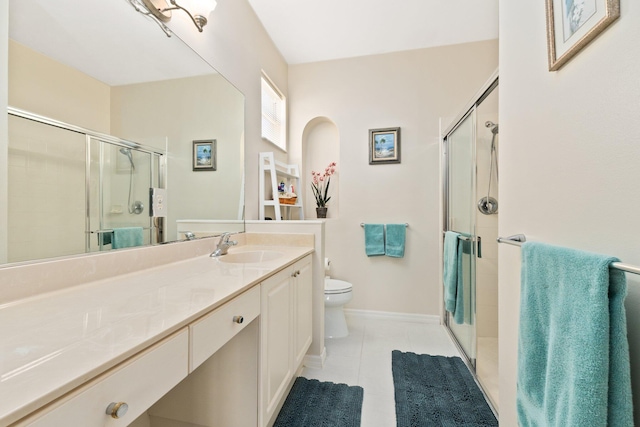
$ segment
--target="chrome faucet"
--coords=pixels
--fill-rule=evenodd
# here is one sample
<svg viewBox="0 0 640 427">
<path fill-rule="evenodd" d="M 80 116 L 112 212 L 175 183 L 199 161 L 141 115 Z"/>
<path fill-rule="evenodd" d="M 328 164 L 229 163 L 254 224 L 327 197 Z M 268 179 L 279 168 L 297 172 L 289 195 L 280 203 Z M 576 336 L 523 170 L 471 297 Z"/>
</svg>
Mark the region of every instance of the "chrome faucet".
<svg viewBox="0 0 640 427">
<path fill-rule="evenodd" d="M 229 241 L 231 233 L 226 232 L 221 235 L 215 251 L 211 253 L 210 257 L 218 257 L 227 254 L 228 249 L 232 246 L 237 245 L 238 241 Z"/>
</svg>

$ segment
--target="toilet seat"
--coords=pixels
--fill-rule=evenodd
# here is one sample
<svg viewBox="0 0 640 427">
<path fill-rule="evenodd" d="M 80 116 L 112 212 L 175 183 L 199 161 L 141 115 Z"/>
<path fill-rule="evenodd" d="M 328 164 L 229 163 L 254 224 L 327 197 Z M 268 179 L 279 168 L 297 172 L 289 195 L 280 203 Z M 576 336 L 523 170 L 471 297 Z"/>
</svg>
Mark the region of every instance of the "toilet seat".
<svg viewBox="0 0 640 427">
<path fill-rule="evenodd" d="M 347 293 L 352 291 L 352 284 L 348 282 L 340 280 L 334 279 L 325 279 L 325 288 L 324 293 L 327 295 L 342 294 Z"/>
</svg>

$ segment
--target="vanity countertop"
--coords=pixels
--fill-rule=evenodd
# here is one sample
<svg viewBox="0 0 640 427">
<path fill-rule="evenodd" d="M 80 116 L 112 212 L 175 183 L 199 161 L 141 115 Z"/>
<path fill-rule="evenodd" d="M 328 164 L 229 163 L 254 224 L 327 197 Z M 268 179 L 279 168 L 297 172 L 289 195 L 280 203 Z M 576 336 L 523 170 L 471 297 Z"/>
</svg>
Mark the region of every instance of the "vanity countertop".
<svg viewBox="0 0 640 427">
<path fill-rule="evenodd" d="M 265 250 L 282 252 L 282 256 L 270 261 L 255 263 L 227 263 L 207 255 L 102 280 L 0 305 L 0 426 L 13 422 L 86 382 L 228 301 L 276 272 L 313 252 L 313 248 L 296 246 L 240 246 L 229 250 L 229 254 L 248 251 Z"/>
</svg>

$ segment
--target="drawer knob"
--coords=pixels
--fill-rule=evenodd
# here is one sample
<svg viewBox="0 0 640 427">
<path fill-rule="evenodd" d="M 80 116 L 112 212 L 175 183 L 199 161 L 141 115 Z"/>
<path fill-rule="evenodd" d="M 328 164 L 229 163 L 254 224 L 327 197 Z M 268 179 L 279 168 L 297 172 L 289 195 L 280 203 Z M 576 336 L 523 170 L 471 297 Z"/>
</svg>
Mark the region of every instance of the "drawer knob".
<svg viewBox="0 0 640 427">
<path fill-rule="evenodd" d="M 242 324 L 244 320 L 243 316 L 234 316 L 233 318 L 233 322 L 238 324 Z"/>
<path fill-rule="evenodd" d="M 110 415 L 113 419 L 118 419 L 124 416 L 128 410 L 128 404 L 124 402 L 113 402 L 109 404 L 106 410 L 106 414 Z"/>
<path fill-rule="evenodd" d="M 296 270 L 298 271 L 293 272 L 292 277 L 298 277 L 300 274 L 300 270 Z"/>
</svg>

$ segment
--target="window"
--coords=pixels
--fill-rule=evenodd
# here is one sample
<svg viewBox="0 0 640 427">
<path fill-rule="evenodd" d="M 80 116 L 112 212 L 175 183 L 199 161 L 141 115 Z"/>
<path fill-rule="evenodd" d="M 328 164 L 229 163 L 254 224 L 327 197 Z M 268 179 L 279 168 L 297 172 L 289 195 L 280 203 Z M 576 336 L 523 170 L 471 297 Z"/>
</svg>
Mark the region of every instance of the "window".
<svg viewBox="0 0 640 427">
<path fill-rule="evenodd" d="M 286 152 L 286 99 L 273 83 L 264 75 L 261 77 L 262 92 L 262 137 L 274 144 Z"/>
</svg>

